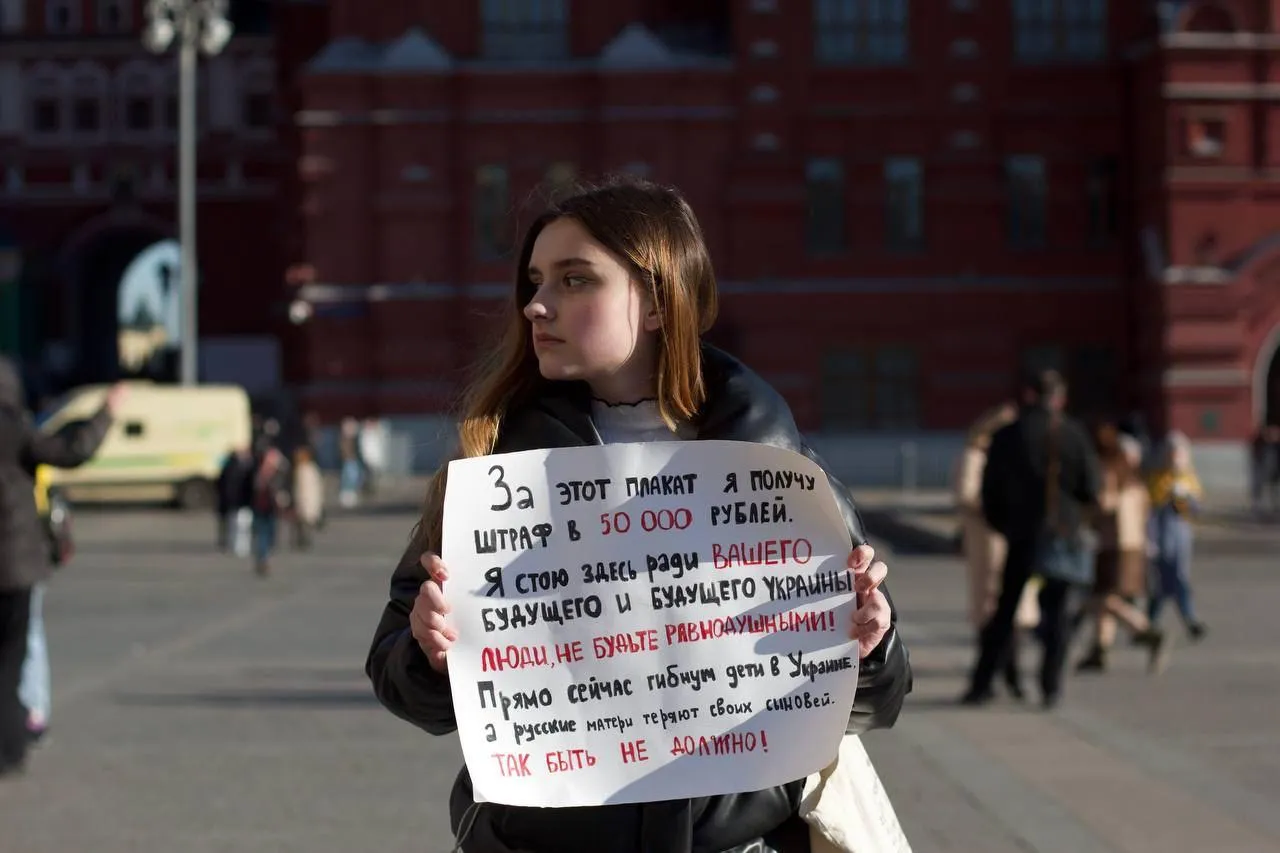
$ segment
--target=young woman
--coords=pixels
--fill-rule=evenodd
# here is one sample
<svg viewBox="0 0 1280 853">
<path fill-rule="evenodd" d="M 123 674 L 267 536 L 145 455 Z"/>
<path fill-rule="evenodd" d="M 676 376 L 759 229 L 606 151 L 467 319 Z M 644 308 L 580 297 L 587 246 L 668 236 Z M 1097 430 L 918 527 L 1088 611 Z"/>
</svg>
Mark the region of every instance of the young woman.
<svg viewBox="0 0 1280 853">
<path fill-rule="evenodd" d="M 1140 474 L 1142 450 L 1138 440 L 1108 425 L 1098 431 L 1098 449 L 1102 464 L 1102 489 L 1099 496 L 1100 515 L 1098 519 L 1099 547 L 1096 559 L 1095 585 L 1085 611 L 1095 617 L 1094 642 L 1087 656 L 1076 666 L 1080 672 L 1101 672 L 1107 669 L 1110 650 L 1115 640 L 1117 621 L 1123 623 L 1132 633 L 1134 641 L 1149 650 L 1149 670 L 1154 673 L 1164 668 L 1168 646 L 1167 638 L 1132 601 L 1145 594 L 1147 585 L 1147 539 L 1150 504 L 1149 494 Z"/>
<path fill-rule="evenodd" d="M 460 451 L 464 456 L 616 442 L 712 439 L 752 441 L 810 454 L 780 394 L 742 364 L 699 340 L 715 319 L 717 299 L 713 271 L 701 230 L 689 205 L 675 191 L 636 180 L 585 190 L 560 201 L 532 224 L 523 243 L 503 338 L 465 397 L 459 428 Z M 808 831 L 797 815 L 803 780 L 768 790 L 722 797 L 588 808 L 536 809 L 474 804 L 469 774 L 463 767 L 450 798 L 451 823 L 462 849 L 471 853 L 668 853 L 808 850 Z M 448 677 L 448 651 L 456 636 L 445 595 L 449 571 L 439 557 L 445 476 L 443 467 L 429 487 L 423 518 L 391 581 L 391 598 L 375 636 L 366 668 L 379 698 L 392 712 L 437 736 L 457 730 Z M 912 682 L 907 653 L 896 633 L 893 606 L 881 585 L 887 570 L 866 544 L 858 515 L 845 489 L 833 480 L 854 548 L 849 557 L 859 604 L 849 628 L 863 658 L 848 729 L 852 732 L 893 725 Z"/>
</svg>

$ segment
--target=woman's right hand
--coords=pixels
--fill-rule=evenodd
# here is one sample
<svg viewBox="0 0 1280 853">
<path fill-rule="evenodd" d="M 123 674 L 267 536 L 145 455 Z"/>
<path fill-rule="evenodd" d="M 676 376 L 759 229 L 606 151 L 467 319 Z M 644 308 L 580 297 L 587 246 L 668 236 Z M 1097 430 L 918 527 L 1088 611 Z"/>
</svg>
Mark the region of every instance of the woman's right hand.
<svg viewBox="0 0 1280 853">
<path fill-rule="evenodd" d="M 447 652 L 457 638 L 456 630 L 447 622 L 446 616 L 452 611 L 443 592 L 443 586 L 448 577 L 448 571 L 438 555 L 427 553 L 419 559 L 430 578 L 422 584 L 410 615 L 411 633 L 426 656 L 431 667 L 443 675 L 447 672 Z"/>
</svg>

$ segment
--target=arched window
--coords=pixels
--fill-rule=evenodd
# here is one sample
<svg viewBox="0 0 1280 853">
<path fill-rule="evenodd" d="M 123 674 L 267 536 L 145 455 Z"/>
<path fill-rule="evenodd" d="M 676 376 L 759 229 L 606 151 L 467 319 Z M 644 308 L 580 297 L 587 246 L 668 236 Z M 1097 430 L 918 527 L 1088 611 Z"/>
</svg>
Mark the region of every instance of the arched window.
<svg viewBox="0 0 1280 853">
<path fill-rule="evenodd" d="M 26 83 L 26 125 L 32 139 L 46 139 L 60 137 L 68 131 L 69 121 L 66 99 L 66 88 L 63 71 L 51 63 L 41 63 L 30 70 Z"/>
<path fill-rule="evenodd" d="M 83 139 L 96 139 L 104 135 L 108 122 L 107 107 L 110 88 L 108 73 L 100 64 L 84 61 L 74 65 L 69 74 L 71 91 L 69 116 L 70 132 Z"/>
<path fill-rule="evenodd" d="M 175 137 L 179 132 L 180 114 L 180 105 L 177 76 L 163 71 L 158 71 L 153 78 L 153 87 L 157 104 L 155 125 L 157 135 Z M 209 126 L 209 91 L 206 85 L 199 85 L 196 91 L 196 127 L 198 136 L 203 136 Z"/>
<path fill-rule="evenodd" d="M 1204 2 L 1194 6 L 1186 13 L 1185 22 L 1183 28 L 1186 32 L 1199 33 L 1212 33 L 1224 34 L 1236 32 L 1237 28 L 1233 15 L 1229 10 L 1219 3 L 1213 2 Z"/>
<path fill-rule="evenodd" d="M 475 172 L 475 183 L 473 197 L 474 244 L 476 257 L 484 261 L 493 261 L 505 257 L 511 246 L 511 237 L 508 227 L 509 205 L 509 181 L 507 168 L 500 164 L 486 164 L 478 167 Z"/>
<path fill-rule="evenodd" d="M 239 74 L 238 89 L 240 107 L 239 114 L 239 125 L 245 132 L 253 134 L 269 134 L 275 131 L 276 115 L 275 90 L 272 63 L 264 58 L 255 58 L 246 63 Z"/>
<path fill-rule="evenodd" d="M 131 25 L 131 4 L 125 0 L 97 0 L 96 7 L 96 17 L 97 31 L 102 34 L 112 34 L 127 33 Z"/>
<path fill-rule="evenodd" d="M 78 0 L 48 0 L 45 4 L 45 31 L 51 35 L 68 35 L 76 33 L 81 29 L 81 8 Z"/>
<path fill-rule="evenodd" d="M 153 135 L 159 123 L 159 105 L 157 96 L 156 77 L 150 64 L 142 61 L 132 61 L 118 69 L 115 80 L 115 92 L 117 104 L 117 123 L 121 136 L 127 139 L 136 139 Z"/>
</svg>

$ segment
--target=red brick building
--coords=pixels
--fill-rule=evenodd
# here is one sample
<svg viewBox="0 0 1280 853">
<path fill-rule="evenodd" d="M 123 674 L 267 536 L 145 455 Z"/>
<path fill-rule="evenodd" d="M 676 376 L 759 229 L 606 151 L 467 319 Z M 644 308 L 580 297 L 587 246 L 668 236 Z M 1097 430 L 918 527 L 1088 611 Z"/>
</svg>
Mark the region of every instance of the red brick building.
<svg viewBox="0 0 1280 853">
<path fill-rule="evenodd" d="M 987 2 L 883 0 L 643 0 L 368 4 L 332 0 L 329 45 L 311 62 L 303 87 L 301 175 L 308 282 L 300 288 L 294 369 L 311 403 L 334 412 L 431 413 L 446 407 L 458 372 L 484 343 L 486 317 L 507 290 L 521 203 L 548 176 L 632 169 L 681 187 L 698 211 L 714 253 L 725 297 L 721 336 L 786 393 L 805 427 L 832 430 L 957 428 L 1006 393 L 1018 364 L 1056 361 L 1070 373 L 1080 409 L 1120 412 L 1135 408 L 1201 438 L 1242 439 L 1265 409 L 1280 417 L 1273 365 L 1280 323 L 1280 0 Z"/>
<path fill-rule="evenodd" d="M 0 349 L 19 353 L 35 375 L 44 374 L 52 391 L 67 384 L 109 378 L 117 368 L 117 294 L 122 273 L 145 248 L 176 236 L 177 48 L 159 57 L 146 52 L 141 43 L 146 0 L 0 0 L 0 240 L 19 257 L 0 278 Z M 205 375 L 241 378 L 266 390 L 280 386 L 278 331 L 286 322 L 283 274 L 298 232 L 291 217 L 296 138 L 290 121 L 297 95 L 290 85 L 297 68 L 327 41 L 327 9 L 314 3 L 232 0 L 229 15 L 237 31 L 220 56 L 200 61 L 198 118 L 199 258 L 201 273 L 200 330 Z M 277 45 L 279 32 L 291 34 Z"/>
<path fill-rule="evenodd" d="M 282 340 L 283 381 L 322 412 L 418 417 L 442 412 L 489 330 L 487 319 L 507 290 L 521 210 L 539 182 L 631 169 L 683 188 L 703 220 L 725 295 L 718 336 L 784 390 L 805 427 L 835 432 L 952 430 L 1007 393 L 1016 366 L 1057 362 L 1070 373 L 1081 410 L 1117 412 L 1138 408 L 1203 440 L 1239 441 L 1266 411 L 1279 416 L 1280 313 L 1280 0 L 931 0 L 453 0 L 447 3 L 356 4 L 355 0 L 236 0 L 238 33 L 221 57 L 201 64 L 200 230 L 202 341 L 264 356 Z M 174 231 L 173 55 L 153 59 L 139 48 L 142 0 L 0 0 L 1 233 L 23 253 L 21 347 L 34 359 L 59 346 L 83 374 L 103 365 L 114 337 L 112 280 L 141 247 Z"/>
</svg>

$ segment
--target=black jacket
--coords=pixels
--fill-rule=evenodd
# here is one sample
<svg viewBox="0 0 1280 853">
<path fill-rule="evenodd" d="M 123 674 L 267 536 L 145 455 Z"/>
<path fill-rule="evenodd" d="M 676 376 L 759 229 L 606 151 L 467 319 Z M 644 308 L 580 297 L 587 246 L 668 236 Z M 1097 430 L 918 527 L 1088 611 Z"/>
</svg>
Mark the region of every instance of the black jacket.
<svg viewBox="0 0 1280 853">
<path fill-rule="evenodd" d="M 75 467 L 89 460 L 100 446 L 111 424 L 111 417 L 105 408 L 88 420 L 53 434 L 42 434 L 35 430 L 25 409 L 21 381 L 11 362 L 0 356 L 0 591 L 26 590 L 47 577 L 51 568 L 48 541 L 35 504 L 34 473 L 37 466 L 43 464 L 63 468 Z"/>
<path fill-rule="evenodd" d="M 510 853 L 517 850 L 544 853 L 719 853 L 738 850 L 790 821 L 797 812 L 803 779 L 789 785 L 758 792 L 681 801 L 584 808 L 532 809 L 486 804 L 480 807 L 462 848 L 470 853 Z M 409 614 L 425 574 L 419 563 L 420 552 L 411 545 L 391 578 L 391 599 L 378 626 L 366 668 L 379 700 L 396 715 L 436 735 L 456 731 L 448 677 L 432 670 L 409 629 Z M 822 464 L 803 441 L 783 398 L 765 381 L 728 355 L 706 345 L 702 357 L 709 396 L 696 425 L 698 438 L 749 441 L 802 452 Z M 590 393 L 582 383 L 548 383 L 536 399 L 508 413 L 494 452 L 504 452 L 599 444 L 590 416 Z M 862 663 L 848 730 L 854 733 L 893 725 L 913 682 L 908 655 L 897 634 L 895 624 L 883 641 Z M 450 811 L 455 834 L 472 800 L 470 776 L 463 766 L 451 796 Z M 861 520 L 845 488 L 832 479 L 853 544 L 865 542 Z"/>
<path fill-rule="evenodd" d="M 217 510 L 220 515 L 226 515 L 242 508 L 250 507 L 252 503 L 253 479 L 255 468 L 253 455 L 232 451 L 224 462 L 217 481 Z"/>
<path fill-rule="evenodd" d="M 1017 420 L 996 432 L 989 447 L 982 485 L 982 508 L 988 524 L 1012 542 L 1029 543 L 1037 537 L 1046 524 L 1046 474 L 1049 458 L 1050 412 L 1042 407 L 1027 407 L 1022 410 Z M 1087 510 L 1097 502 L 1100 485 L 1099 461 L 1087 432 L 1073 418 L 1061 417 L 1056 437 L 1060 468 L 1057 489 L 1061 520 L 1069 527 L 1078 527 L 1085 522 Z"/>
</svg>

